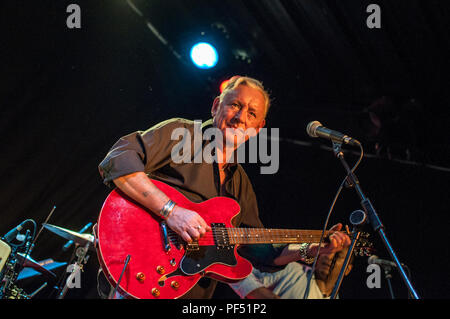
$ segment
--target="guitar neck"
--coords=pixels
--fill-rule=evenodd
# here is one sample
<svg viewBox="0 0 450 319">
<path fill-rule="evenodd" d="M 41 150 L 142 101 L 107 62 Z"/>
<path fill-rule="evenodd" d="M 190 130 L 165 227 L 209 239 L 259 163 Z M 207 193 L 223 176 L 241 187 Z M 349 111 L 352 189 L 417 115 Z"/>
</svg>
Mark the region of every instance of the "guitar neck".
<svg viewBox="0 0 450 319">
<path fill-rule="evenodd" d="M 322 235 L 322 231 L 318 230 L 297 230 L 275 229 L 247 228 L 227 228 L 227 233 L 230 244 L 284 244 L 315 243 L 319 243 L 320 239 Z M 329 231 L 325 231 L 324 238 L 328 236 Z"/>
</svg>

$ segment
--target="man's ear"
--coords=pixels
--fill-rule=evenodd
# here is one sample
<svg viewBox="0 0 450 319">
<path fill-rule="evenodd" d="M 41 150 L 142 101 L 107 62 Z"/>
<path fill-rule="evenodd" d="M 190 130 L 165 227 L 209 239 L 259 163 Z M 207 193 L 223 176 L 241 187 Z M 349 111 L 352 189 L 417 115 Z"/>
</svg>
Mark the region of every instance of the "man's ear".
<svg viewBox="0 0 450 319">
<path fill-rule="evenodd" d="M 260 125 L 259 129 L 263 128 L 264 127 L 266 123 L 265 119 L 263 119 Z"/>
<path fill-rule="evenodd" d="M 265 126 L 266 122 L 264 118 L 257 129 L 257 133 L 259 133 L 261 129 Z"/>
<path fill-rule="evenodd" d="M 255 128 L 250 128 L 246 130 L 246 134 L 251 138 L 257 136 L 262 128 L 264 127 L 265 123 L 265 119 L 263 119 L 259 126 Z"/>
<path fill-rule="evenodd" d="M 211 110 L 211 115 L 214 117 L 216 114 L 219 108 L 220 102 L 220 97 L 218 96 L 214 99 L 213 104 Z"/>
</svg>

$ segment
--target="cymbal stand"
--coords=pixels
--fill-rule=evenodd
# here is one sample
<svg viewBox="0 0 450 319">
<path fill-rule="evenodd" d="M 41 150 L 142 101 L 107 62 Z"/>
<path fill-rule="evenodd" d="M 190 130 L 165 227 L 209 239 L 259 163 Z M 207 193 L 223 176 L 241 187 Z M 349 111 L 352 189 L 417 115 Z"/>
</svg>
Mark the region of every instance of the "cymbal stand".
<svg viewBox="0 0 450 319">
<path fill-rule="evenodd" d="M 84 247 L 80 246 L 77 247 L 76 250 L 77 261 L 73 264 L 72 265 L 72 270 L 65 282 L 64 286 L 60 291 L 58 295 L 57 299 L 63 299 L 67 293 L 68 289 L 72 288 L 70 283 L 72 283 L 74 279 L 80 278 L 83 268 L 84 264 L 86 264 L 89 258 L 89 255 L 87 254 L 89 250 L 90 242 L 87 242 L 85 246 Z"/>
</svg>

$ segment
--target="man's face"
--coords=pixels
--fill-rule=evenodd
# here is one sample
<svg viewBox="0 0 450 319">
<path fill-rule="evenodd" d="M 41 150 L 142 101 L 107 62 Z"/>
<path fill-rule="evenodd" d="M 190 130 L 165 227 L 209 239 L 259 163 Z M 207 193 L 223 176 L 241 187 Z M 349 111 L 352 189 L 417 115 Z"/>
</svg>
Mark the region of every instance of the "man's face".
<svg viewBox="0 0 450 319">
<path fill-rule="evenodd" d="M 218 96 L 214 101 L 211 112 L 214 117 L 214 124 L 223 134 L 225 142 L 229 144 L 233 143 L 236 148 L 251 137 L 256 135 L 265 124 L 265 98 L 261 91 L 245 85 L 240 85 L 235 89 L 226 94 L 220 103 Z"/>
</svg>

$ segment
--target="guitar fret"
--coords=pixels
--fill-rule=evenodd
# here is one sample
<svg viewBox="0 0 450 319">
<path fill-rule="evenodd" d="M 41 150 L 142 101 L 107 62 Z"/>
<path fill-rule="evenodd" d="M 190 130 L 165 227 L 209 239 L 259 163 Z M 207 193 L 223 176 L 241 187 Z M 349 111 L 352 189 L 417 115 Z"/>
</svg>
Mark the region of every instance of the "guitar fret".
<svg viewBox="0 0 450 319">
<path fill-rule="evenodd" d="M 304 243 L 319 242 L 322 234 L 322 231 L 296 230 L 272 229 L 250 228 L 227 228 L 229 236 L 233 244 L 274 243 Z M 328 232 L 324 233 L 326 237 Z"/>
</svg>

